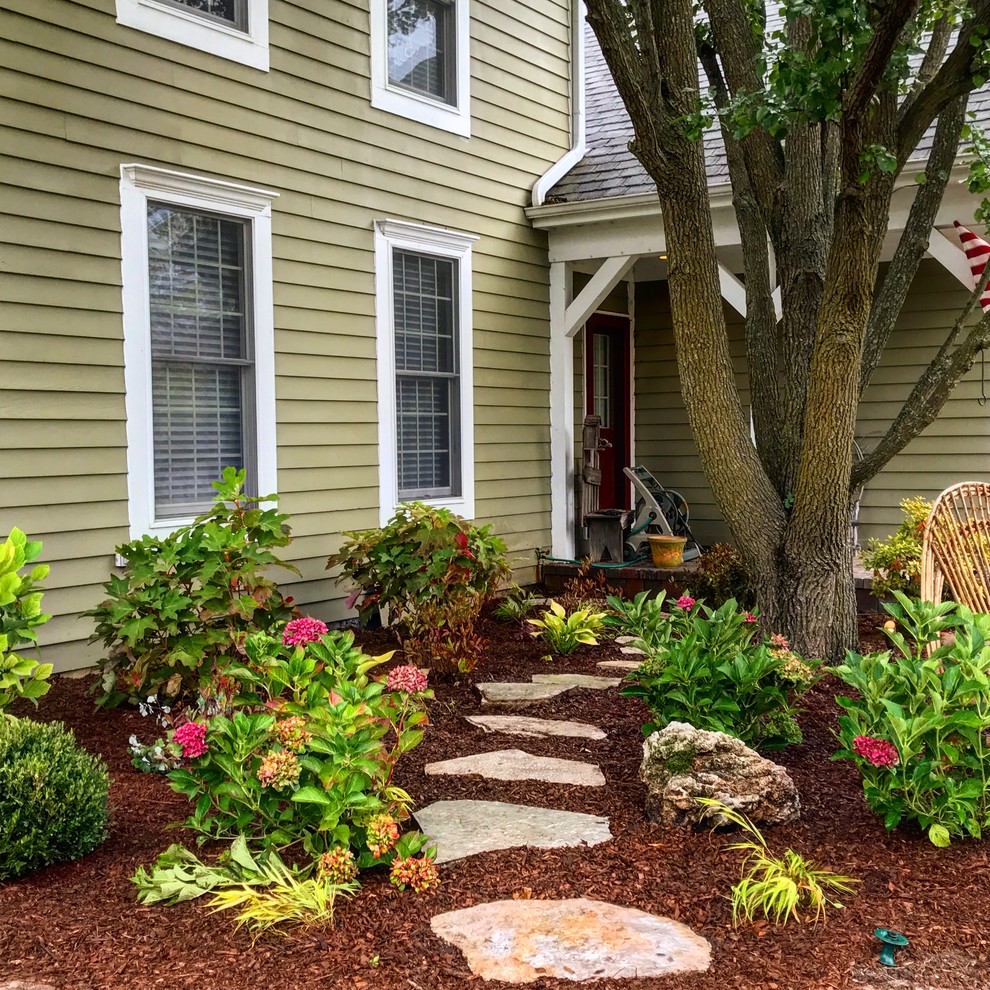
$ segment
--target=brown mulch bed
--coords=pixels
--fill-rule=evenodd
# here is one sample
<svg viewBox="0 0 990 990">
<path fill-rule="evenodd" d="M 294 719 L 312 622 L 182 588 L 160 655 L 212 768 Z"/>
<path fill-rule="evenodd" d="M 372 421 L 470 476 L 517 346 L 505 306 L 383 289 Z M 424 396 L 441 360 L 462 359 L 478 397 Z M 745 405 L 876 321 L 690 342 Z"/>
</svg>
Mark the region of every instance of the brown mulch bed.
<svg viewBox="0 0 990 990">
<path fill-rule="evenodd" d="M 593 722 L 609 733 L 603 742 L 571 739 L 537 740 L 483 733 L 465 723 L 462 716 L 480 711 L 478 694 L 469 683 L 437 685 L 427 738 L 400 766 L 397 782 L 420 804 L 462 797 L 504 800 L 608 816 L 615 840 L 593 848 L 517 849 L 480 855 L 445 866 L 440 891 L 425 896 L 397 892 L 380 876 L 368 877 L 356 898 L 340 903 L 334 928 L 256 942 L 196 903 L 173 907 L 139 907 L 128 878 L 172 842 L 193 837 L 166 827 L 185 818 L 188 803 L 161 778 L 131 768 L 126 743 L 132 732 L 147 738 L 155 728 L 131 709 L 94 714 L 87 680 L 61 678 L 40 707 L 38 718 L 65 720 L 85 747 L 104 756 L 113 773 L 111 838 L 81 862 L 56 867 L 0 888 L 0 979 L 34 980 L 70 990 L 143 990 L 160 987 L 206 990 L 306 990 L 310 988 L 446 990 L 484 984 L 468 972 L 460 953 L 431 934 L 433 914 L 508 897 L 557 898 L 587 896 L 664 914 L 690 925 L 712 942 L 713 964 L 708 974 L 658 979 L 605 980 L 593 985 L 604 990 L 726 990 L 831 990 L 882 987 L 928 990 L 990 990 L 990 846 L 968 841 L 940 851 L 909 829 L 890 834 L 865 806 L 857 772 L 849 764 L 832 762 L 836 683 L 829 678 L 811 694 L 803 723 L 807 741 L 775 757 L 792 773 L 803 799 L 800 822 L 767 831 L 774 848 L 792 846 L 810 859 L 861 880 L 860 891 L 824 925 L 732 926 L 726 893 L 738 875 L 738 854 L 726 852 L 727 836 L 666 829 L 645 820 L 638 773 L 644 708 L 614 691 L 574 691 L 524 714 Z M 426 777 L 421 769 L 426 762 L 502 748 L 597 762 L 608 780 L 605 788 L 498 782 L 466 777 Z M 490 624 L 491 656 L 477 674 L 481 680 L 528 680 L 531 673 L 550 670 L 596 673 L 597 660 L 620 657 L 616 647 L 587 648 L 548 667 L 537 643 L 505 626 Z M 902 929 L 912 938 L 901 967 L 888 974 L 876 962 L 875 926 Z M 385 649 L 386 635 L 365 634 L 369 649 Z M 541 979 L 533 988 L 564 988 L 575 984 Z M 862 620 L 863 639 L 871 637 L 877 616 Z"/>
</svg>

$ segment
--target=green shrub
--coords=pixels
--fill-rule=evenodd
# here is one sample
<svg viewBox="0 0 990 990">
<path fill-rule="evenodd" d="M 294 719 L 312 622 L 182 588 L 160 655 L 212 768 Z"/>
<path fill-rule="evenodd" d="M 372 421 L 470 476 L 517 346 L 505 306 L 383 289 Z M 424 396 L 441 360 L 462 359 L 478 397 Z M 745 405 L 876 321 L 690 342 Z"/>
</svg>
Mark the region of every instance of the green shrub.
<svg viewBox="0 0 990 990">
<path fill-rule="evenodd" d="M 597 634 L 603 629 L 606 612 L 593 612 L 588 608 L 581 608 L 568 613 L 563 606 L 556 601 L 550 601 L 548 610 L 543 611 L 541 619 L 528 619 L 527 623 L 535 627 L 530 634 L 547 642 L 553 652 L 560 655 L 572 653 L 579 645 L 597 645 Z"/>
<path fill-rule="evenodd" d="M 691 578 L 691 588 L 694 595 L 718 606 L 733 598 L 741 608 L 752 608 L 756 603 L 755 595 L 751 588 L 749 576 L 741 556 L 735 548 L 726 543 L 716 543 L 703 553 Z"/>
<path fill-rule="evenodd" d="M 629 675 L 630 682 L 621 692 L 626 696 L 642 698 L 654 718 L 642 728 L 646 735 L 674 721 L 687 722 L 700 729 L 727 733 L 754 747 L 773 749 L 802 741 L 796 703 L 815 681 L 815 668 L 791 651 L 785 639 L 777 635 L 756 642 L 757 620 L 752 613 L 740 611 L 732 598 L 714 611 L 684 595 L 673 608 L 670 639 L 650 653 L 639 669 Z"/>
<path fill-rule="evenodd" d="M 502 597 L 492 611 L 492 616 L 500 621 L 520 623 L 527 617 L 534 607 L 536 602 L 536 597 L 532 592 L 525 590 L 514 584 L 506 595 Z"/>
<path fill-rule="evenodd" d="M 900 506 L 905 518 L 895 532 L 885 542 L 871 537 L 862 556 L 863 565 L 873 571 L 873 593 L 880 598 L 900 590 L 912 598 L 920 595 L 920 567 L 925 524 L 932 509 L 932 502 L 920 497 L 901 500 Z"/>
<path fill-rule="evenodd" d="M 74 735 L 60 723 L 42 723 L 0 715 L 0 881 L 11 879 L 53 864 L 77 859 L 91 852 L 107 835 L 109 777 L 102 761 L 76 746 Z"/>
<path fill-rule="evenodd" d="M 286 515 L 258 503 L 276 500 L 276 496 L 252 497 L 243 494 L 245 472 L 227 468 L 213 487 L 217 490 L 212 510 L 164 538 L 146 536 L 116 549 L 127 561 L 125 576 L 112 576 L 105 588 L 108 598 L 88 614 L 96 620 L 96 630 L 90 641 L 102 640 L 109 652 L 100 664 L 99 705 L 114 706 L 126 699 L 139 700 L 153 694 L 172 699 L 193 690 L 210 677 L 213 666 L 240 655 L 247 634 L 279 627 L 294 613 L 289 601 L 263 572 L 274 565 L 297 570 L 275 556 L 272 550 L 290 543 Z"/>
<path fill-rule="evenodd" d="M 490 526 L 475 527 L 448 510 L 418 502 L 402 504 L 387 525 L 379 529 L 347 533 L 341 549 L 329 558 L 327 567 L 342 566 L 337 582 L 348 580 L 357 586 L 350 600 L 364 618 L 375 608 L 387 608 L 390 623 L 395 627 L 407 658 L 436 670 L 471 670 L 476 665 L 482 644 L 475 628 L 482 609 L 509 573 L 503 541 L 492 534 Z"/>
<path fill-rule="evenodd" d="M 209 717 L 190 707 L 187 720 L 171 731 L 163 749 L 177 746 L 182 760 L 169 774 L 172 787 L 195 804 L 186 826 L 205 838 L 228 839 L 241 835 L 257 850 L 296 848 L 315 858 L 337 847 L 353 850 L 359 867 L 388 863 L 399 835 L 398 822 L 407 817 L 411 798 L 391 782 L 397 761 L 420 742 L 428 720 L 424 702 L 431 696 L 424 673 L 411 666 L 393 668 L 386 677 L 373 678 L 370 673 L 392 655 L 370 657 L 354 646 L 353 632 L 330 632 L 319 620 L 300 617 L 287 625 L 281 642 L 263 633 L 247 637 L 245 663 L 222 668 L 221 677 L 242 687 L 227 712 Z"/>
<path fill-rule="evenodd" d="M 29 542 L 22 531 L 14 527 L 0 548 L 0 716 L 17 698 L 30 698 L 34 703 L 50 689 L 48 681 L 53 667 L 20 655 L 16 650 L 23 646 L 37 643 L 37 629 L 52 617 L 41 611 L 42 592 L 35 584 L 49 575 L 48 565 L 35 565 L 27 575 L 18 574 L 22 567 L 37 558 L 42 548 L 41 542 Z"/>
<path fill-rule="evenodd" d="M 836 698 L 846 713 L 839 718 L 839 738 L 843 747 L 835 756 L 853 760 L 862 774 L 865 799 L 890 830 L 905 820 L 918 823 L 935 845 L 947 846 L 953 837 L 980 837 L 990 826 L 990 616 L 977 615 L 952 602 L 936 604 L 912 601 L 900 591 L 893 592 L 898 601 L 884 606 L 903 628 L 886 632 L 897 652 L 886 651 L 865 656 L 851 652 L 835 673 L 859 694 Z M 953 631 L 954 642 L 939 646 L 926 656 L 926 645 L 939 642 L 941 631 Z"/>
<path fill-rule="evenodd" d="M 665 611 L 666 593 L 661 591 L 655 595 L 643 590 L 630 600 L 614 595 L 608 596 L 607 603 L 613 612 L 604 619 L 605 624 L 635 638 L 634 645 L 649 655 L 658 655 L 664 651 L 675 630 L 671 615 Z"/>
</svg>

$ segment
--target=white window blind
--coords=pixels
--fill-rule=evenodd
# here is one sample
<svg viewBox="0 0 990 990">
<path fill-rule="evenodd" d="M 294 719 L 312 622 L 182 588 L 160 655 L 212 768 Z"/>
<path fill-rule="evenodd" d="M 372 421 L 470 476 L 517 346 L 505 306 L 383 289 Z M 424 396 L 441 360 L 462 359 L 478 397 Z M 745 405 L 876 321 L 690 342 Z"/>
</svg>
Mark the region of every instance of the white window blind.
<svg viewBox="0 0 990 990">
<path fill-rule="evenodd" d="M 215 18 L 240 30 L 247 31 L 247 0 L 166 0 L 166 2 L 188 9 L 207 18 Z"/>
<path fill-rule="evenodd" d="M 457 261 L 395 250 L 393 256 L 393 287 L 398 491 L 401 498 L 424 498 L 460 494 L 459 461 L 459 410 L 460 386 L 456 297 Z"/>
<path fill-rule="evenodd" d="M 209 507 L 214 492 L 212 484 L 227 466 L 251 468 L 247 425 L 252 419 L 253 356 L 246 288 L 249 268 L 245 222 L 149 201 L 147 210 L 155 518 L 183 518 Z"/>
<path fill-rule="evenodd" d="M 455 5 L 447 0 L 388 0 L 388 79 L 391 84 L 400 86 L 452 105 L 457 102 L 455 69 L 456 61 Z"/>
</svg>

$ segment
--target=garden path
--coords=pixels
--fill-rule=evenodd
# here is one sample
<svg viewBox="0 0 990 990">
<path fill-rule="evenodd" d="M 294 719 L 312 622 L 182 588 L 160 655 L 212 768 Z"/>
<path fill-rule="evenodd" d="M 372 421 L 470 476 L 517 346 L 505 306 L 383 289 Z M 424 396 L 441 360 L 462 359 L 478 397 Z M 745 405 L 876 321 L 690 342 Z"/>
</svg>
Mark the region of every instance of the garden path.
<svg viewBox="0 0 990 990">
<path fill-rule="evenodd" d="M 548 976 L 577 982 L 708 970 L 710 963 L 710 943 L 685 925 L 671 919 L 596 900 L 581 898 L 551 901 L 509 900 L 485 903 L 435 916 L 430 925 L 439 937 L 461 949 L 473 974 L 518 985 Z M 575 845 L 593 846 L 613 838 L 606 817 L 495 801 L 441 800 L 419 810 L 415 816 L 421 829 L 435 843 L 437 863 L 450 863 L 470 855 L 517 846 L 552 847 Z M 475 775 L 491 780 L 539 780 L 551 785 L 602 787 L 606 780 L 597 764 L 580 760 L 535 756 L 514 747 L 428 764 L 424 771 L 431 775 Z M 621 685 L 621 678 L 568 673 L 532 675 L 532 681 L 478 684 L 483 705 L 517 709 L 576 690 L 611 690 Z M 606 732 L 588 723 L 510 715 L 468 715 L 465 721 L 484 731 L 533 738 L 578 739 L 592 744 L 606 739 Z M 632 660 L 606 662 L 610 671 L 638 665 Z"/>
</svg>

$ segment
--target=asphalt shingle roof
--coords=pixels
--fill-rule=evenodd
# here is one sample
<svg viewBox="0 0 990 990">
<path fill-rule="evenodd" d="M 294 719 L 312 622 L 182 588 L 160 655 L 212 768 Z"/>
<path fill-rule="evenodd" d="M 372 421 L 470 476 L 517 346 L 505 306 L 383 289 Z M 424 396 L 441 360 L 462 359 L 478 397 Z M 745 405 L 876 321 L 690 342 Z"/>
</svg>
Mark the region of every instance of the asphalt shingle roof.
<svg viewBox="0 0 990 990">
<path fill-rule="evenodd" d="M 548 202 L 573 201 L 636 195 L 655 192 L 655 185 L 627 148 L 633 133 L 632 124 L 616 88 L 594 32 L 586 27 L 586 155 L 548 194 Z M 705 132 L 704 141 L 709 184 L 715 186 L 728 183 L 729 178 L 724 146 L 719 128 L 715 126 Z M 969 109 L 975 112 L 975 123 L 990 130 L 990 84 L 970 97 Z M 925 158 L 931 146 L 934 127 L 919 142 L 914 158 Z"/>
</svg>

